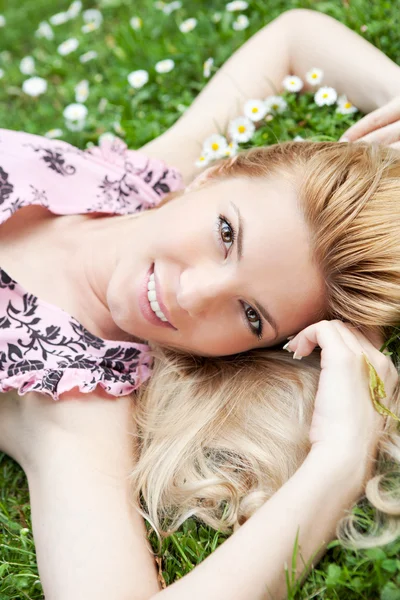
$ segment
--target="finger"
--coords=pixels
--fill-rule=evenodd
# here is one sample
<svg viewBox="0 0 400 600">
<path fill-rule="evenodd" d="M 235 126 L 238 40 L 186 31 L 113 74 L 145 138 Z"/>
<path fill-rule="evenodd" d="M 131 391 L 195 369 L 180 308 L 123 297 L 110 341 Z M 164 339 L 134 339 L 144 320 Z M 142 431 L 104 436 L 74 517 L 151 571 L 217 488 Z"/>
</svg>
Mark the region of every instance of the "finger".
<svg viewBox="0 0 400 600">
<path fill-rule="evenodd" d="M 321 348 L 324 360 L 330 360 L 337 359 L 337 357 L 350 352 L 354 354 L 353 350 L 350 348 L 335 326 L 333 321 L 322 321 L 309 326 L 297 334 L 285 347 L 287 350 L 294 352 L 294 358 L 300 358 L 310 355 L 317 345 Z M 358 347 L 358 354 L 360 352 Z"/>
<path fill-rule="evenodd" d="M 355 141 L 364 136 L 399 119 L 400 119 L 400 101 L 396 98 L 382 107 L 368 114 L 347 130 L 340 139 L 339 141 Z"/>
<path fill-rule="evenodd" d="M 356 340 L 363 354 L 365 354 L 376 370 L 381 379 L 386 381 L 385 387 L 389 396 L 391 396 L 391 392 L 398 379 L 398 374 L 396 369 L 390 359 L 381 352 L 380 352 L 379 348 L 382 342 L 382 335 L 376 335 L 377 331 L 374 331 L 374 339 L 375 343 L 360 331 L 353 326 L 336 321 L 339 330 L 341 330 L 344 336 L 351 332 L 353 339 Z"/>
<path fill-rule="evenodd" d="M 399 141 L 400 137 L 400 121 L 397 121 L 391 124 L 380 128 L 368 134 L 357 139 L 357 142 L 365 142 L 370 143 L 374 142 L 386 145 Z"/>
<path fill-rule="evenodd" d="M 363 353 L 367 355 L 372 360 L 373 357 L 382 355 L 379 350 L 381 344 L 376 346 L 372 341 L 357 328 L 349 324 L 338 321 L 335 321 L 335 325 L 338 329 L 346 342 L 353 350 L 356 354 Z M 377 335 L 373 338 L 377 341 Z"/>
</svg>

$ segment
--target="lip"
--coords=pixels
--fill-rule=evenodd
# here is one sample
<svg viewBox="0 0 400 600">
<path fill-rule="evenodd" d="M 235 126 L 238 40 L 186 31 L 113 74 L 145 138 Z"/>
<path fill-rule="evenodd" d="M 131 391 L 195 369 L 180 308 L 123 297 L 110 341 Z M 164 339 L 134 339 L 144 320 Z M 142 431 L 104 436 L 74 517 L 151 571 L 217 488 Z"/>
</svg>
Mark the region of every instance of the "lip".
<svg viewBox="0 0 400 600">
<path fill-rule="evenodd" d="M 149 279 L 154 270 L 154 264 L 152 264 L 145 276 L 139 292 L 139 297 L 138 301 L 140 310 L 145 319 L 152 324 L 157 326 L 176 330 L 176 328 L 169 322 L 169 316 L 164 304 L 159 301 L 159 284 L 155 276 L 157 300 L 159 302 L 160 308 L 163 313 L 168 320 L 168 321 L 163 321 L 159 319 L 152 309 L 147 295 L 148 293 L 148 285 Z"/>
</svg>

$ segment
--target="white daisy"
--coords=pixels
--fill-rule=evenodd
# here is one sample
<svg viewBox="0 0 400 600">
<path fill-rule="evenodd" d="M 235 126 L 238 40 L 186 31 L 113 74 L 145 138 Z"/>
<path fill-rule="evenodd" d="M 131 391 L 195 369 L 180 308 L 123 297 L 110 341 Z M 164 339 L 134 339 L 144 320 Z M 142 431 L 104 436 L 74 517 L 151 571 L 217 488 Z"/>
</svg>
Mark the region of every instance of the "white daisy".
<svg viewBox="0 0 400 600">
<path fill-rule="evenodd" d="M 148 71 L 140 69 L 142 70 L 137 70 L 132 72 L 128 74 L 127 78 L 130 85 L 135 89 L 139 89 L 143 87 L 149 80 L 149 76 Z"/>
<path fill-rule="evenodd" d="M 201 168 L 207 166 L 210 162 L 211 160 L 209 156 L 203 153 L 198 159 L 195 163 L 195 165 L 197 168 Z"/>
<path fill-rule="evenodd" d="M 321 69 L 317 68 L 313 68 L 307 72 L 305 77 L 307 82 L 311 85 L 316 86 L 314 85 L 319 85 L 322 83 L 323 77 L 323 72 Z"/>
<path fill-rule="evenodd" d="M 220 22 L 222 18 L 222 14 L 219 12 L 217 12 L 212 15 L 211 19 L 214 23 L 218 23 Z"/>
<path fill-rule="evenodd" d="M 263 119 L 267 113 L 267 108 L 262 100 L 254 99 L 256 100 L 250 100 L 245 103 L 244 108 L 244 115 L 252 121 L 257 122 Z"/>
<path fill-rule="evenodd" d="M 284 112 L 287 108 L 287 102 L 280 96 L 274 95 L 270 95 L 272 96 L 267 97 L 264 102 L 268 112 L 276 113 L 280 113 Z"/>
<path fill-rule="evenodd" d="M 65 23 L 66 22 L 70 20 L 69 14 L 66 12 L 61 12 L 51 16 L 49 19 L 50 23 L 54 26 L 57 26 Z"/>
<path fill-rule="evenodd" d="M 182 8 L 182 2 L 178 1 L 180 0 L 175 0 L 175 1 L 168 3 L 170 4 L 165 4 L 165 5 L 162 10 L 164 14 L 169 15 L 173 12 Z"/>
<path fill-rule="evenodd" d="M 303 137 L 299 135 L 296 135 L 293 139 L 293 141 L 297 141 L 297 142 L 301 141 L 305 141 Z"/>
<path fill-rule="evenodd" d="M 81 28 L 81 31 L 84 33 L 89 33 L 98 29 L 100 26 L 98 23 L 93 21 L 93 22 L 88 23 L 84 24 Z"/>
<path fill-rule="evenodd" d="M 303 88 L 304 84 L 302 80 L 297 76 L 293 75 L 289 76 L 286 76 L 283 81 L 282 84 L 284 88 L 288 91 L 293 92 L 297 92 L 301 90 Z"/>
<path fill-rule="evenodd" d="M 107 141 L 113 142 L 116 138 L 115 134 L 111 132 L 105 132 L 99 136 L 98 140 L 98 144 L 99 146 L 102 142 Z"/>
<path fill-rule="evenodd" d="M 69 54 L 76 50 L 79 45 L 79 43 L 78 39 L 74 38 L 69 38 L 58 46 L 57 50 L 60 55 L 64 56 Z"/>
<path fill-rule="evenodd" d="M 84 128 L 87 120 L 83 119 L 81 120 L 74 121 L 70 120 L 66 120 L 65 123 L 66 128 L 71 131 L 77 132 L 78 131 L 82 131 Z"/>
<path fill-rule="evenodd" d="M 229 12 L 233 12 L 245 10 L 248 8 L 248 4 L 249 3 L 244 0 L 232 0 L 234 1 L 228 3 L 226 6 L 226 10 Z"/>
<path fill-rule="evenodd" d="M 108 104 L 108 99 L 103 97 L 103 98 L 100 99 L 98 106 L 98 112 L 102 115 L 105 111 Z"/>
<path fill-rule="evenodd" d="M 39 38 L 44 38 L 48 40 L 50 40 L 54 39 L 54 33 L 50 25 L 45 21 L 44 21 L 39 24 L 38 28 L 35 33 L 35 36 Z"/>
<path fill-rule="evenodd" d="M 70 19 L 72 19 L 79 15 L 82 9 L 82 2 L 79 0 L 75 0 L 66 11 L 68 14 Z"/>
<path fill-rule="evenodd" d="M 89 51 L 83 54 L 79 57 L 79 61 L 82 63 L 85 63 L 90 61 L 98 57 L 98 53 L 96 51 L 92 50 Z"/>
<path fill-rule="evenodd" d="M 236 155 L 238 151 L 238 145 L 236 142 L 232 141 L 229 143 L 224 155 L 226 157 L 231 157 Z"/>
<path fill-rule="evenodd" d="M 0 68 L 0 78 L 1 80 L 4 76 L 4 70 Z"/>
<path fill-rule="evenodd" d="M 236 20 L 232 23 L 232 26 L 235 31 L 240 31 L 246 29 L 249 25 L 250 21 L 246 15 L 239 15 Z"/>
<path fill-rule="evenodd" d="M 341 95 L 338 99 L 337 102 L 338 106 L 336 110 L 337 113 L 342 114 L 352 114 L 358 111 L 358 108 L 353 105 L 347 98 L 345 95 Z"/>
<path fill-rule="evenodd" d="M 72 103 L 65 108 L 63 112 L 64 118 L 71 121 L 76 121 L 86 119 L 88 112 L 88 110 L 86 106 L 80 103 Z"/>
<path fill-rule="evenodd" d="M 180 24 L 179 28 L 182 33 L 188 33 L 195 29 L 195 26 L 196 28 L 198 22 L 196 18 L 188 18 Z"/>
<path fill-rule="evenodd" d="M 35 62 L 33 57 L 31 56 L 25 56 L 20 62 L 20 66 L 19 66 L 21 73 L 25 74 L 26 75 L 30 75 L 34 74 L 35 70 Z"/>
<path fill-rule="evenodd" d="M 40 77 L 31 77 L 23 82 L 22 88 L 25 93 L 33 97 L 36 97 L 44 93 L 47 89 L 47 81 Z"/>
<path fill-rule="evenodd" d="M 175 65 L 174 61 L 171 59 L 167 59 L 159 61 L 155 65 L 155 70 L 159 73 L 161 74 L 168 73 L 174 69 Z"/>
<path fill-rule="evenodd" d="M 59 138 L 64 134 L 63 130 L 58 128 L 53 128 L 55 129 L 51 129 L 44 134 L 44 136 L 50 139 L 54 139 Z"/>
<path fill-rule="evenodd" d="M 69 105 L 64 109 L 63 114 L 65 121 L 66 128 L 72 131 L 80 131 L 84 128 L 88 111 L 87 107 L 82 104 L 74 103 Z"/>
<path fill-rule="evenodd" d="M 102 24 L 103 20 L 103 16 L 101 12 L 97 9 L 87 9 L 82 13 L 83 21 L 87 24 L 93 23 L 98 27 Z"/>
<path fill-rule="evenodd" d="M 136 31 L 141 29 L 143 25 L 143 22 L 141 18 L 137 16 L 135 16 L 130 19 L 130 25 L 132 29 Z"/>
<path fill-rule="evenodd" d="M 113 127 L 116 133 L 121 136 L 125 136 L 126 134 L 126 132 L 122 127 L 120 123 L 121 122 L 116 121 L 113 123 Z"/>
<path fill-rule="evenodd" d="M 255 125 L 251 120 L 246 117 L 238 117 L 230 122 L 229 125 L 228 130 L 231 140 L 238 143 L 244 143 L 249 141 L 252 137 L 255 131 Z"/>
<path fill-rule="evenodd" d="M 89 95 L 89 84 L 88 80 L 82 80 L 76 85 L 74 89 L 75 93 L 75 98 L 77 103 L 84 103 L 87 99 Z"/>
<path fill-rule="evenodd" d="M 205 78 L 209 78 L 210 77 L 212 68 L 214 64 L 214 59 L 210 57 L 204 62 L 203 67 L 203 75 Z"/>
<path fill-rule="evenodd" d="M 0 27 L 4 27 L 6 24 L 6 20 L 4 16 L 2 15 L 0 15 Z"/>
<path fill-rule="evenodd" d="M 331 87 L 324 86 L 317 91 L 314 96 L 314 101 L 318 106 L 331 105 L 335 103 L 337 99 L 337 93 L 335 89 Z"/>
<path fill-rule="evenodd" d="M 223 157 L 228 146 L 228 142 L 224 136 L 217 134 L 213 134 L 208 138 L 204 141 L 202 154 L 204 154 L 211 159 L 217 159 Z"/>
</svg>

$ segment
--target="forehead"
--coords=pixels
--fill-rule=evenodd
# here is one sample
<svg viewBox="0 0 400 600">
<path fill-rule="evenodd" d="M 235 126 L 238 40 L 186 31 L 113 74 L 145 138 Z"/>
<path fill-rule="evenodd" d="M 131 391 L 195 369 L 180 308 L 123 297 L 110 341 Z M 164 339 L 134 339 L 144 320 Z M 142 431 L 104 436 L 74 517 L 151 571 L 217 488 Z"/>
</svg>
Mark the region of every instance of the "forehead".
<svg viewBox="0 0 400 600">
<path fill-rule="evenodd" d="M 313 258 L 309 231 L 303 216 L 294 182 L 281 176 L 275 176 L 270 178 L 254 179 L 239 178 L 225 181 L 215 185 L 216 200 L 221 208 L 235 205 L 241 214 L 243 233 L 243 258 L 239 270 L 243 283 L 250 286 L 253 297 L 258 301 L 266 305 L 278 324 L 281 336 L 288 335 L 323 317 L 325 301 L 325 284 L 319 269 Z M 237 212 L 232 210 L 231 215 Z"/>
</svg>

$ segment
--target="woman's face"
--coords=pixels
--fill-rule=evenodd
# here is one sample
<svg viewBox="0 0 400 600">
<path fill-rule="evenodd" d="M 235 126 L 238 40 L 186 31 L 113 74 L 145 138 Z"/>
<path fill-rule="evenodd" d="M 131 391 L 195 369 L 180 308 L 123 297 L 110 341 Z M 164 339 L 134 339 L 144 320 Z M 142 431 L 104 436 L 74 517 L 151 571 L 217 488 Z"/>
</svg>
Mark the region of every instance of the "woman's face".
<svg viewBox="0 0 400 600">
<path fill-rule="evenodd" d="M 113 318 L 118 327 L 139 338 L 202 355 L 216 356 L 237 353 L 256 347 L 274 345 L 309 324 L 321 318 L 324 312 L 324 284 L 310 253 L 309 237 L 292 184 L 280 177 L 268 180 L 239 178 L 217 181 L 189 192 L 140 219 L 135 220 L 135 231 L 118 261 L 107 290 L 107 301 Z M 158 315 L 152 310 L 148 298 L 148 292 Z"/>
</svg>

